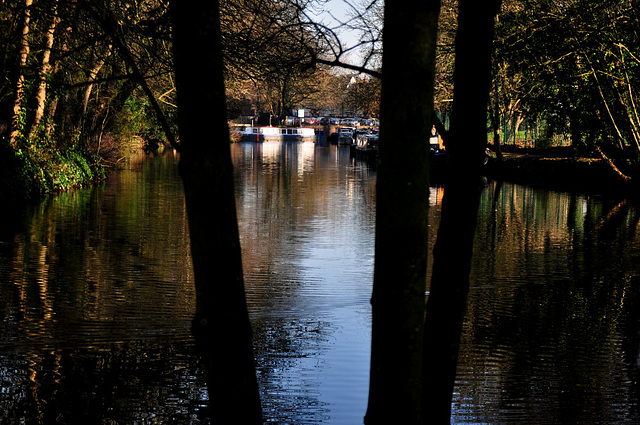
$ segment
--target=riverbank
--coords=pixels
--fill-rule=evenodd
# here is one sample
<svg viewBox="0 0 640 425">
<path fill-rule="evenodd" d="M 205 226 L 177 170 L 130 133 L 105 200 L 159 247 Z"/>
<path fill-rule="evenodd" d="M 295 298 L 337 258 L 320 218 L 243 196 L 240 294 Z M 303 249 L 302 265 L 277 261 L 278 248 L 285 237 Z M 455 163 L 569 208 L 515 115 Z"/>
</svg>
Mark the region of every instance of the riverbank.
<svg viewBox="0 0 640 425">
<path fill-rule="evenodd" d="M 4 141 L 0 145 L 0 202 L 20 202 L 36 200 L 44 196 L 98 183 L 104 180 L 109 172 L 119 168 L 128 167 L 142 155 L 164 150 L 164 144 L 137 136 L 119 139 L 110 134 L 105 134 L 97 145 L 81 148 L 76 146 L 61 148 L 54 142 L 37 146 L 27 143 L 22 143 L 14 149 Z"/>
<path fill-rule="evenodd" d="M 504 152 L 502 160 L 498 160 L 495 153 L 491 154 L 486 169 L 487 177 L 533 186 L 543 187 L 547 189 L 570 191 L 577 191 L 585 193 L 609 193 L 634 194 L 638 184 L 633 180 L 627 181 L 620 178 L 605 161 L 599 158 L 581 157 L 569 157 L 557 152 L 520 151 L 522 152 Z"/>
<path fill-rule="evenodd" d="M 37 198 L 45 194 L 60 192 L 92 183 L 103 179 L 106 174 L 104 167 L 100 164 L 99 157 L 83 150 L 73 149 L 66 150 L 56 149 L 37 149 L 29 147 L 14 150 L 4 143 L 0 155 L 0 199 L 4 202 L 24 201 Z"/>
</svg>

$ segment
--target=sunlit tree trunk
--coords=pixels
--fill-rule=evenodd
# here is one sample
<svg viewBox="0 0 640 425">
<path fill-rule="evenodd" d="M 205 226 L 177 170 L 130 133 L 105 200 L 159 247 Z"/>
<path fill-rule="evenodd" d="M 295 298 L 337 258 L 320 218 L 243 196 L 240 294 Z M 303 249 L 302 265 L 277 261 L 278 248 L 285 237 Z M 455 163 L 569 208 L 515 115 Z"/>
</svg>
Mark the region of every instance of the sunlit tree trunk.
<svg viewBox="0 0 640 425">
<path fill-rule="evenodd" d="M 498 99 L 497 92 L 494 96 L 494 101 L 490 105 L 490 115 L 491 123 L 493 131 L 493 144 L 496 155 L 498 162 L 502 162 L 503 158 L 501 145 L 499 127 L 500 129 L 500 117 Z"/>
<path fill-rule="evenodd" d="M 53 3 L 51 12 L 52 14 L 52 20 L 46 33 L 44 48 L 42 54 L 41 66 L 39 72 L 37 88 L 35 94 L 35 98 L 36 108 L 35 113 L 29 134 L 29 138 L 33 138 L 44 115 L 46 103 L 47 91 L 47 82 L 51 68 L 50 60 L 56 26 L 59 21 L 57 13 L 57 1 Z"/>
<path fill-rule="evenodd" d="M 379 162 L 377 181 L 375 264 L 372 303 L 373 315 L 370 384 L 368 405 L 365 424 L 420 424 L 422 420 L 421 402 L 422 392 L 421 369 L 427 262 L 427 243 L 429 180 L 428 158 L 433 106 L 433 99 L 437 21 L 440 7 L 439 0 L 414 0 L 407 2 L 386 2 L 384 17 L 384 45 Z"/>
<path fill-rule="evenodd" d="M 208 377 L 212 422 L 222 424 L 262 424 L 262 416 L 253 356 L 252 333 L 246 302 L 235 199 L 229 135 L 226 114 L 226 105 L 221 44 L 219 5 L 217 1 L 192 3 L 176 0 L 170 3 L 172 17 L 179 127 L 181 146 L 180 168 L 183 180 L 190 235 L 196 292 L 196 308 L 193 328 L 196 339 L 203 351 Z"/>
<path fill-rule="evenodd" d="M 29 42 L 29 36 L 32 0 L 25 0 L 24 5 L 24 16 L 23 20 L 19 55 L 20 57 L 18 74 L 15 86 L 13 108 L 10 131 L 10 143 L 14 150 L 17 146 L 17 141 L 20 130 L 20 124 L 19 122 L 22 111 L 25 86 L 25 80 L 24 71 L 26 67 L 30 49 Z"/>
<path fill-rule="evenodd" d="M 449 423 L 459 344 L 468 293 L 473 243 L 482 184 L 482 167 L 487 140 L 487 109 L 491 80 L 491 55 L 495 16 L 499 10 L 500 0 L 481 2 L 474 0 L 460 0 L 456 41 L 456 58 L 454 76 L 454 99 L 449 136 L 446 147 L 450 162 L 442 203 L 441 220 L 433 255 L 433 271 L 426 311 L 424 342 L 424 407 L 428 423 Z"/>
<path fill-rule="evenodd" d="M 83 96 L 83 100 L 81 122 L 81 128 L 84 128 L 84 123 L 86 119 L 87 114 L 87 110 L 93 89 L 95 79 L 96 79 L 106 60 L 110 55 L 110 51 L 107 51 L 103 57 L 96 58 L 93 65 L 89 71 L 88 79 L 89 83 L 87 85 L 84 90 Z"/>
</svg>

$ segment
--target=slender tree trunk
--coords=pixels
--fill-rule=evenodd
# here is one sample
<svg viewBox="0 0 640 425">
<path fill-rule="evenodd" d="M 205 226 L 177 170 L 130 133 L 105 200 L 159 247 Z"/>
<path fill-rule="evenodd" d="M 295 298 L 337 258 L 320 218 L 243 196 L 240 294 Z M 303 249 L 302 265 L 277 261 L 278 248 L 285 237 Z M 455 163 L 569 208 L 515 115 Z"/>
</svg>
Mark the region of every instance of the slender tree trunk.
<svg viewBox="0 0 640 425">
<path fill-rule="evenodd" d="M 437 0 L 412 0 L 408 2 L 386 2 L 384 14 L 384 49 L 381 109 L 381 126 L 377 191 L 375 263 L 372 303 L 373 312 L 372 345 L 369 399 L 365 424 L 422 424 L 422 389 L 421 372 L 422 344 L 427 266 L 427 245 L 429 178 L 428 155 L 432 121 L 437 21 L 441 3 Z"/>
<path fill-rule="evenodd" d="M 109 50 L 104 57 L 96 59 L 91 69 L 90 68 L 88 79 L 90 83 L 86 86 L 83 95 L 82 113 L 80 119 L 80 127 L 83 131 L 85 124 L 89 102 L 93 88 L 93 82 L 96 79 L 106 60 L 111 54 Z"/>
<path fill-rule="evenodd" d="M 519 113 L 515 113 L 514 133 L 514 141 L 517 141 L 517 137 L 521 125 L 524 120 L 523 116 Z M 526 146 L 526 139 L 525 141 L 525 148 Z"/>
<path fill-rule="evenodd" d="M 281 112 L 280 119 L 284 119 L 288 115 L 292 112 L 287 110 L 288 105 L 287 101 L 288 81 L 289 79 L 288 72 L 283 78 L 281 86 L 280 94 Z"/>
<path fill-rule="evenodd" d="M 456 54 L 454 74 L 454 100 L 451 117 L 450 142 L 446 147 L 453 166 L 462 169 L 469 166 L 467 175 L 480 173 L 486 147 L 487 125 L 487 109 L 491 79 L 491 57 L 494 19 L 501 0 L 492 0 L 488 2 L 474 2 L 470 0 L 461 0 L 459 4 L 458 27 L 456 39 Z"/>
<path fill-rule="evenodd" d="M 426 311 L 424 343 L 424 407 L 427 423 L 449 423 L 460 339 L 469 286 L 469 278 L 479 201 L 482 188 L 482 167 L 487 139 L 487 110 L 491 78 L 491 60 L 494 20 L 500 5 L 500 0 L 481 2 L 474 0 L 460 0 L 456 41 L 456 60 L 454 74 L 454 101 L 447 150 L 450 160 L 450 173 L 446 180 L 442 205 L 441 220 L 433 256 L 433 271 Z"/>
<path fill-rule="evenodd" d="M 600 147 L 596 143 L 595 149 L 598 154 L 601 158 L 608 166 L 615 175 L 622 181 L 630 181 L 631 177 L 622 172 L 615 164 L 614 161 L 605 154 Z"/>
<path fill-rule="evenodd" d="M 32 0 L 25 0 L 24 4 L 25 8 L 21 37 L 20 59 L 18 73 L 15 86 L 13 109 L 9 137 L 11 146 L 15 149 L 17 146 L 17 141 L 20 131 L 20 124 L 19 122 L 22 109 L 24 94 L 25 75 L 24 74 L 30 50 L 29 41 L 30 21 Z"/>
<path fill-rule="evenodd" d="M 459 343 L 468 294 L 473 239 L 476 226 L 479 200 L 482 187 L 478 176 L 473 176 L 472 180 L 452 179 L 446 183 L 441 208 L 441 217 L 436 244 L 433 253 L 434 263 L 425 321 L 424 354 L 424 406 L 426 423 L 449 423 L 453 390 L 456 373 Z"/>
<path fill-rule="evenodd" d="M 499 130 L 500 126 L 500 120 L 498 104 L 497 98 L 494 103 L 496 103 L 490 109 L 490 115 L 491 123 L 493 130 L 493 142 L 494 148 L 498 162 L 502 163 L 503 157 L 501 147 L 500 134 Z"/>
<path fill-rule="evenodd" d="M 194 321 L 194 334 L 203 351 L 208 377 L 212 422 L 222 424 L 262 424 L 262 414 L 254 363 L 252 343 L 252 331 L 246 302 L 238 225 L 237 220 L 223 72 L 219 9 L 218 1 L 198 2 L 196 8 L 193 3 L 175 0 L 170 3 L 173 26 L 174 63 L 176 75 L 179 129 L 182 148 L 180 160 L 189 226 L 196 292 L 196 309 Z"/>
<path fill-rule="evenodd" d="M 57 13 L 57 0 L 53 5 L 52 12 L 52 20 L 46 33 L 45 46 L 42 55 L 42 59 L 38 79 L 38 86 L 35 93 L 36 109 L 29 133 L 29 138 L 33 138 L 44 115 L 46 103 L 47 91 L 47 80 L 51 69 L 50 58 L 53 45 L 56 26 L 59 21 Z"/>
</svg>

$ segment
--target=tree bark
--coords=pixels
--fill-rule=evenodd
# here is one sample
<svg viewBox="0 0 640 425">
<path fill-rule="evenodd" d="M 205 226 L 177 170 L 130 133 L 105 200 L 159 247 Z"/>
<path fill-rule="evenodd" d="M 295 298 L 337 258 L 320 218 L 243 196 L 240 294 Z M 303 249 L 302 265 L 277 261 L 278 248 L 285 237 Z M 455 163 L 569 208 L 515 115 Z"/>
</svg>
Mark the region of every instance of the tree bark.
<svg viewBox="0 0 640 425">
<path fill-rule="evenodd" d="M 21 46 L 19 54 L 20 57 L 18 75 L 16 81 L 14 94 L 13 111 L 10 128 L 10 134 L 9 136 L 10 144 L 15 150 L 17 147 L 17 142 L 20 132 L 20 116 L 22 112 L 22 108 L 25 86 L 25 79 L 24 72 L 26 67 L 30 49 L 29 42 L 29 36 L 32 0 L 25 0 L 24 5 L 25 6 L 21 38 Z"/>
<path fill-rule="evenodd" d="M 384 16 L 384 43 L 379 160 L 377 188 L 375 263 L 372 303 L 373 314 L 370 389 L 365 421 L 366 425 L 398 423 L 419 425 L 422 421 L 421 399 L 422 395 L 421 364 L 427 265 L 427 245 L 429 178 L 428 155 L 432 122 L 437 22 L 440 8 L 439 0 L 412 0 L 408 2 L 386 2 Z"/>
<path fill-rule="evenodd" d="M 52 12 L 52 20 L 46 33 L 45 46 L 42 55 L 41 65 L 38 78 L 38 86 L 35 93 L 36 109 L 29 133 L 29 138 L 33 138 L 44 115 L 46 103 L 47 87 L 47 81 L 51 68 L 50 60 L 54 39 L 55 31 L 59 18 L 57 14 L 57 1 L 53 3 L 51 14 Z"/>
<path fill-rule="evenodd" d="M 252 348 L 252 333 L 246 302 L 235 199 L 233 175 L 227 119 L 220 30 L 219 3 L 215 1 L 199 2 L 197 7 L 192 3 L 175 0 L 170 3 L 173 26 L 174 62 L 176 77 L 179 129 L 182 147 L 180 160 L 189 226 L 196 292 L 196 309 L 194 321 L 194 334 L 202 350 L 207 368 L 212 420 L 216 423 L 262 424 L 262 415 Z"/>
<path fill-rule="evenodd" d="M 428 423 L 450 423 L 451 405 L 463 319 L 465 313 L 478 208 L 482 187 L 482 168 L 487 140 L 487 108 L 491 78 L 491 55 L 495 16 L 499 10 L 500 0 L 481 2 L 473 0 L 459 0 L 458 29 L 456 40 L 456 58 L 454 74 L 454 99 L 447 150 L 450 171 L 445 184 L 440 224 L 434 250 L 432 279 L 427 304 L 424 332 L 424 409 Z"/>
</svg>

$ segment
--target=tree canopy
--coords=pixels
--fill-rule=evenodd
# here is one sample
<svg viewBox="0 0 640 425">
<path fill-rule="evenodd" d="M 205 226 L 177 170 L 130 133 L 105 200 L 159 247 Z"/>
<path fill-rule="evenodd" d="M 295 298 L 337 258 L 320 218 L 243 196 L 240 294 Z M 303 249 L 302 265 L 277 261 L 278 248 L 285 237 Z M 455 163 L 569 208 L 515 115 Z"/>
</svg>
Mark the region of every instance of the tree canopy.
<svg viewBox="0 0 640 425">
<path fill-rule="evenodd" d="M 595 3 L 583 0 L 537 2 L 525 0 L 505 0 L 497 26 L 492 107 L 499 111 L 505 129 L 503 138 L 515 137 L 519 125 L 525 118 L 540 124 L 539 144 L 546 146 L 561 143 L 570 144 L 581 154 L 595 153 L 600 156 L 616 159 L 621 177 L 628 178 L 637 173 L 639 128 L 637 102 L 640 66 L 639 33 L 640 24 L 637 1 L 611 0 Z"/>
</svg>

